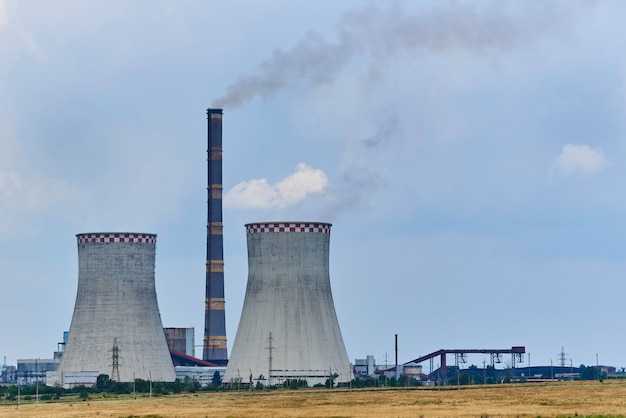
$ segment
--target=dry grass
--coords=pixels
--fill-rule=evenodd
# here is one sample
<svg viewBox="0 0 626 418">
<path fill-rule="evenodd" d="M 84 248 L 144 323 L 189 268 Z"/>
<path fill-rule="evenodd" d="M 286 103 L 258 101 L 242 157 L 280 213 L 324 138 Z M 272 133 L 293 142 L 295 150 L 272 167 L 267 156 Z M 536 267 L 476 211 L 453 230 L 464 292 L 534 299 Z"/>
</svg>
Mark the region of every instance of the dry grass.
<svg viewBox="0 0 626 418">
<path fill-rule="evenodd" d="M 177 395 L 157 398 L 119 399 L 92 399 L 79 401 L 32 404 L 0 406 L 0 417 L 177 417 L 385 417 L 565 417 L 583 416 L 626 417 L 626 381 L 614 381 L 601 383 L 595 382 L 562 382 L 550 384 L 529 384 L 465 387 L 460 390 L 449 388 L 440 390 L 428 388 L 338 391 L 311 390 L 256 392 L 252 395 L 246 393 L 220 392 Z"/>
</svg>

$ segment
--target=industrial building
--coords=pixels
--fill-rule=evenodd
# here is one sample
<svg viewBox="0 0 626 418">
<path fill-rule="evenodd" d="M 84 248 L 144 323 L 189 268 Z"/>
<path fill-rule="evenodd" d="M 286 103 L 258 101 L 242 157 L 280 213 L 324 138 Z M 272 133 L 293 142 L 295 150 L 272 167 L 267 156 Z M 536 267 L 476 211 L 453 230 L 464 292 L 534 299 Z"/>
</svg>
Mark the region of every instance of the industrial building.
<svg viewBox="0 0 626 418">
<path fill-rule="evenodd" d="M 25 385 L 38 383 L 39 384 L 46 384 L 46 378 L 47 372 L 56 372 L 59 366 L 60 359 L 17 359 L 17 368 L 16 381 Z"/>
<path fill-rule="evenodd" d="M 355 359 L 353 370 L 355 377 L 370 377 L 374 376 L 377 369 L 376 366 L 375 360 L 373 355 L 367 355 L 366 359 Z"/>
<path fill-rule="evenodd" d="M 171 351 L 182 353 L 188 356 L 195 357 L 195 332 L 194 328 L 175 328 L 170 327 L 164 328 L 164 332 L 168 349 Z"/>
<path fill-rule="evenodd" d="M 206 387 L 214 383 L 215 373 L 219 373 L 220 380 L 224 377 L 225 367 L 221 366 L 175 366 L 176 377 L 182 381 L 188 378 L 197 381 L 201 387 Z"/>
<path fill-rule="evenodd" d="M 249 272 L 244 304 L 236 336 L 224 379 L 226 383 L 242 379 L 248 382 L 250 373 L 253 379 L 267 385 L 279 384 L 286 380 L 303 379 L 310 385 L 324 382 L 331 376 L 336 377 L 335 382 L 347 382 L 353 377 L 339 326 L 332 297 L 329 272 L 329 253 L 331 224 L 318 222 L 247 223 L 248 268 Z"/>
<path fill-rule="evenodd" d="M 70 328 L 58 371 L 57 384 L 69 386 L 68 377 L 84 372 L 108 374 L 113 381 L 128 382 L 138 379 L 158 381 L 175 381 L 175 373 L 162 326 L 155 289 L 155 259 L 156 235 L 141 233 L 89 233 L 77 235 L 78 247 L 78 288 L 75 306 Z"/>
</svg>

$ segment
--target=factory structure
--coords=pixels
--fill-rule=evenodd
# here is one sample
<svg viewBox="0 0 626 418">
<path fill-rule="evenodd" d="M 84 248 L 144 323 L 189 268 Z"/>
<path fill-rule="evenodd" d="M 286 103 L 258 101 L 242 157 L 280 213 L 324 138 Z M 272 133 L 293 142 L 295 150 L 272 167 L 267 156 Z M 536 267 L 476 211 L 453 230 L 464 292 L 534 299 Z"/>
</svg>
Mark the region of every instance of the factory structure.
<svg viewBox="0 0 626 418">
<path fill-rule="evenodd" d="M 288 380 L 306 380 L 309 385 L 322 384 L 328 379 L 333 379 L 337 382 L 346 382 L 352 379 L 351 368 L 341 334 L 333 301 L 329 273 L 329 253 L 331 224 L 318 222 L 273 222 L 246 224 L 248 255 L 248 280 L 243 308 L 229 363 L 224 378 L 224 382 L 234 382 L 241 378 L 241 371 L 245 372 L 246 380 L 260 381 L 265 385 L 281 384 Z"/>
<path fill-rule="evenodd" d="M 39 383 L 68 387 L 95 384 L 98 375 L 106 373 L 115 382 L 131 382 L 137 379 L 166 382 L 189 377 L 205 385 L 215 381 L 216 372 L 220 372 L 222 384 L 248 383 L 266 386 L 278 385 L 296 380 L 305 381 L 309 385 L 346 383 L 357 377 L 368 378 L 380 376 L 398 379 L 400 374 L 421 381 L 433 381 L 434 373 L 445 381 L 452 370 L 458 372 L 466 354 L 479 353 L 492 355 L 492 367 L 501 354 L 512 354 L 512 365 L 522 362 L 523 346 L 501 349 L 440 350 L 403 364 L 397 362 L 397 334 L 395 365 L 377 364 L 373 356 L 356 360 L 353 368 L 348 358 L 333 301 L 329 270 L 331 223 L 316 221 L 280 221 L 246 224 L 245 228 L 248 254 L 248 276 L 244 302 L 230 359 L 227 347 L 225 312 L 222 195 L 222 109 L 207 109 L 207 202 L 204 328 L 201 359 L 196 357 L 194 328 L 163 328 L 159 311 L 155 286 L 156 235 L 148 233 L 78 233 L 78 283 L 76 301 L 69 331 L 65 333 L 52 359 L 19 359 L 17 368 L 3 364 L 0 382 Z M 422 361 L 430 361 L 430 376 L 422 374 Z M 455 367 L 447 366 L 446 356 L 455 354 Z M 434 359 L 439 359 L 438 370 L 434 369 Z"/>
<path fill-rule="evenodd" d="M 67 339 L 57 372 L 57 383 L 66 386 L 105 373 L 117 382 L 128 382 L 139 379 L 169 382 L 175 380 L 175 372 L 166 341 L 158 307 L 155 285 L 155 259 L 156 235 L 141 233 L 88 233 L 77 235 L 78 247 L 78 286 L 75 307 Z"/>
</svg>

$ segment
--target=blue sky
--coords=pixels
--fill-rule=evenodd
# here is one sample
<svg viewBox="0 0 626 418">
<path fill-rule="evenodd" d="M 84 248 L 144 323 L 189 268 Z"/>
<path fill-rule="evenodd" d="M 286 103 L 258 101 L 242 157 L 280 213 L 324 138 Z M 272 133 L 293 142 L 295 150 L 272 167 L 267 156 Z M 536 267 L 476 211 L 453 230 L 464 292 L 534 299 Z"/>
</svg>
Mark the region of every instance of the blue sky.
<svg viewBox="0 0 626 418">
<path fill-rule="evenodd" d="M 621 319 L 625 316 L 626 198 L 621 191 L 626 173 L 626 38 L 623 26 L 626 4 L 619 1 L 316 1 L 72 1 L 0 0 L 0 345 L 0 355 L 13 365 L 17 358 L 49 357 L 70 324 L 77 286 L 76 233 L 103 231 L 138 231 L 158 234 L 156 275 L 158 298 L 164 326 L 194 327 L 200 345 L 203 331 L 206 200 L 206 107 L 224 106 L 224 203 L 227 323 L 229 346 L 234 340 L 248 277 L 244 223 L 257 221 L 314 220 L 331 222 L 331 280 L 339 320 L 350 360 L 373 354 L 380 363 L 394 352 L 394 334 L 399 334 L 400 362 L 443 348 L 504 348 L 525 344 L 534 364 L 549 364 L 564 346 L 574 365 L 600 363 L 626 367 Z M 482 356 L 473 356 L 469 362 L 482 365 Z"/>
</svg>

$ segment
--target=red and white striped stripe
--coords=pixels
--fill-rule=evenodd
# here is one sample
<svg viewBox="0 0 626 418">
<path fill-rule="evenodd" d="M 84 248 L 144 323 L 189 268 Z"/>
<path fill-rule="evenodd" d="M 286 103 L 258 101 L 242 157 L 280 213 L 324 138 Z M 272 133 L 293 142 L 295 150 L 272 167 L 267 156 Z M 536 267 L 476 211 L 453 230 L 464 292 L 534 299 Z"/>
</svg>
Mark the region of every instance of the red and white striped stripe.
<svg viewBox="0 0 626 418">
<path fill-rule="evenodd" d="M 309 232 L 330 234 L 331 224 L 325 223 L 257 223 L 246 225 L 246 231 L 248 234 L 274 232 Z"/>
<path fill-rule="evenodd" d="M 87 234 L 77 234 L 78 244 L 91 243 L 143 243 L 156 244 L 156 234 L 125 233 L 91 233 Z"/>
</svg>

